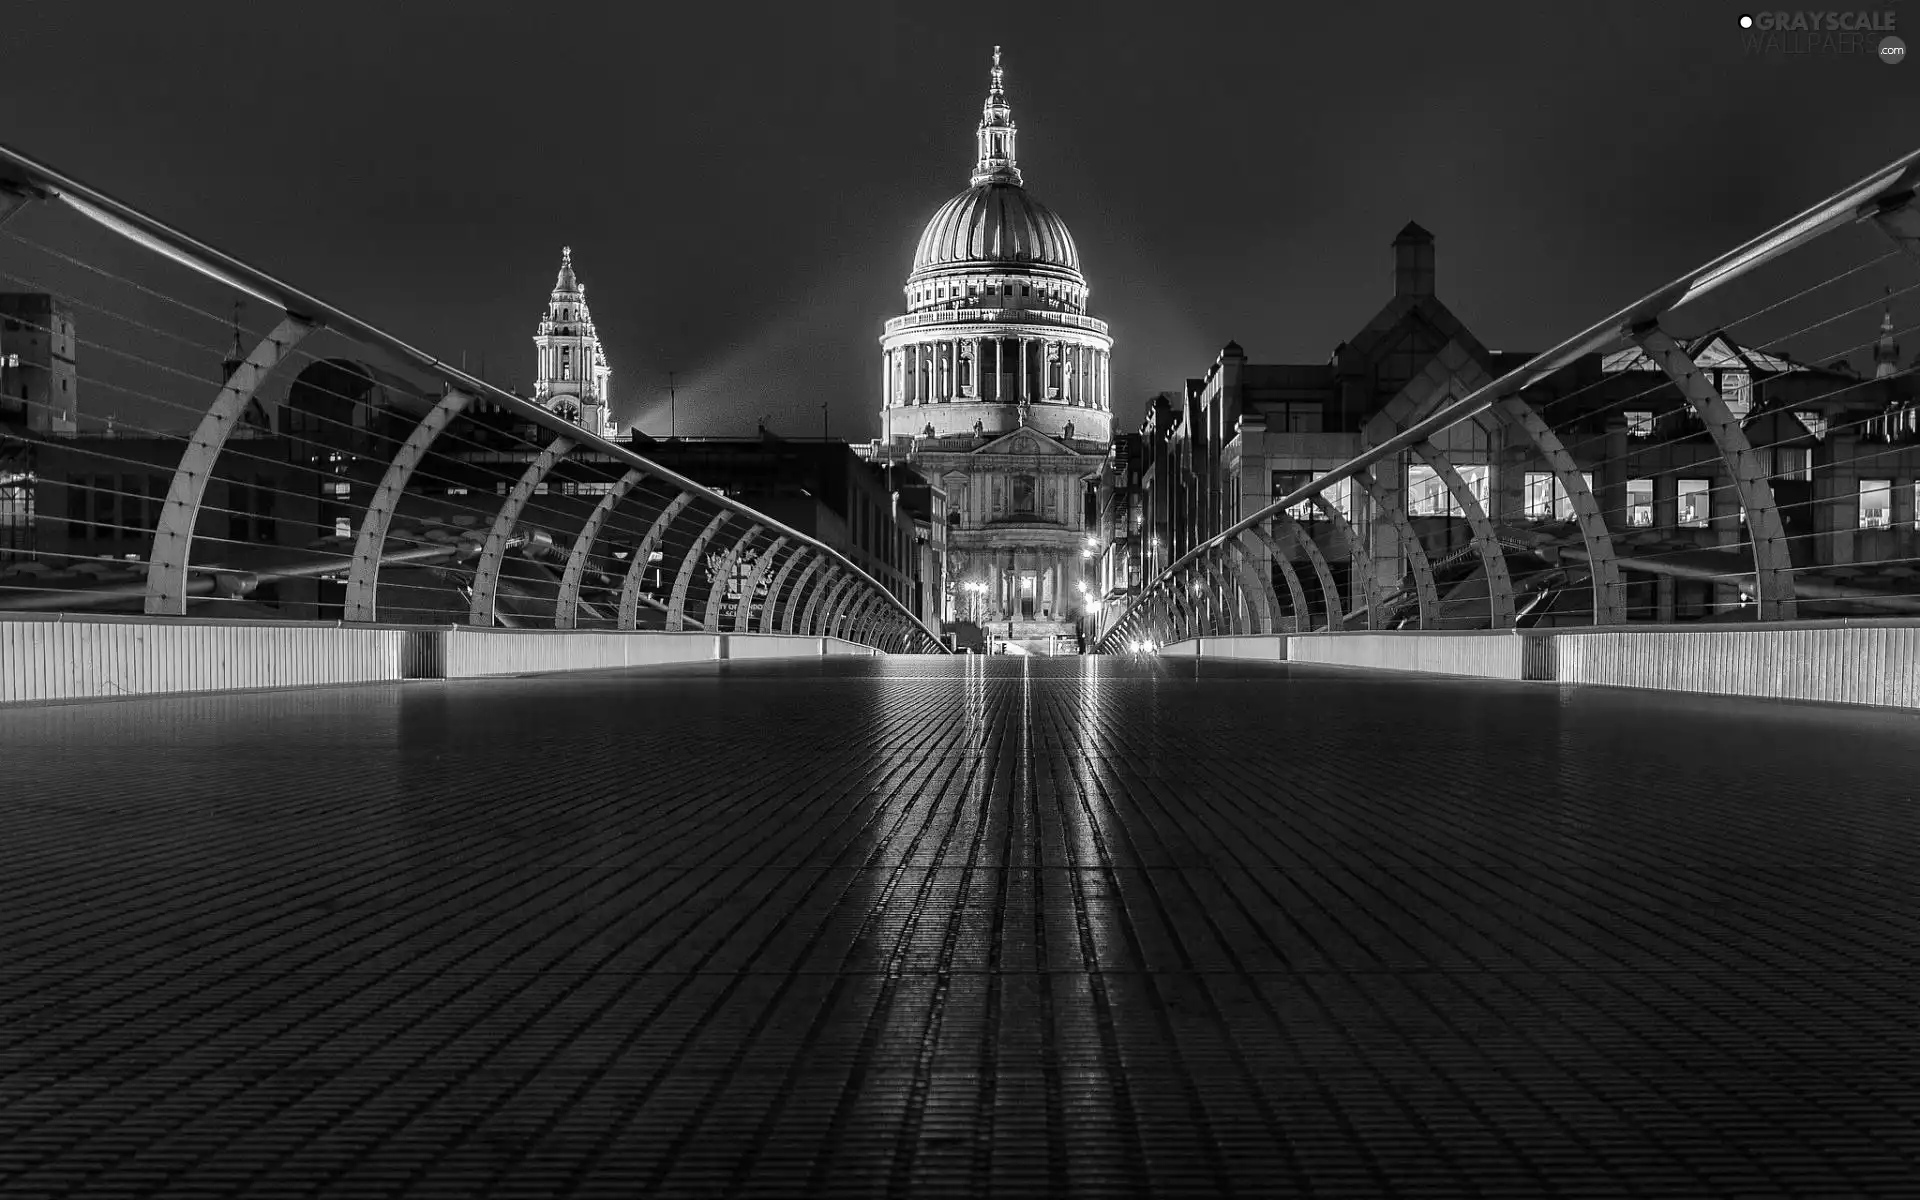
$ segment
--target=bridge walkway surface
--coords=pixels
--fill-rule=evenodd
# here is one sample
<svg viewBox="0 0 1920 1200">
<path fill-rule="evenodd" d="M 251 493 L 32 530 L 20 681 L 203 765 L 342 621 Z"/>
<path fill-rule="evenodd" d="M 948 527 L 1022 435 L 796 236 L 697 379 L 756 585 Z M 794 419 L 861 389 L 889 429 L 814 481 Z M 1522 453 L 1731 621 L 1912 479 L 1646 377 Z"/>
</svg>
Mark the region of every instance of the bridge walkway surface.
<svg viewBox="0 0 1920 1200">
<path fill-rule="evenodd" d="M 1262 664 L 1126 659 L 913 658 L 744 662 L 564 676 L 148 699 L 0 711 L 0 1196 L 528 1195 L 1909 1195 L 1920 1176 L 1920 724 L 1911 714 Z"/>
</svg>

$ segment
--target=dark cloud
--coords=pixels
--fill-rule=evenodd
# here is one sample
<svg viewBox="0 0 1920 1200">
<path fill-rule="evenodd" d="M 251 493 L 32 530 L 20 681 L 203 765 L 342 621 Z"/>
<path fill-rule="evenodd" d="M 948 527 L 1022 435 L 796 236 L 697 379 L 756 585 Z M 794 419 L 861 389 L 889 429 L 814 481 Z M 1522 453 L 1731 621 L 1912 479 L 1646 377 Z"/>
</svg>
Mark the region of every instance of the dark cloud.
<svg viewBox="0 0 1920 1200">
<path fill-rule="evenodd" d="M 1229 337 L 1260 359 L 1320 359 L 1386 299 L 1391 236 L 1410 217 L 1438 235 L 1440 293 L 1492 346 L 1540 347 L 1904 150 L 1920 65 L 1750 59 L 1726 6 L 1341 3 L 1303 14 L 1293 5 L 1054 4 L 960 12 L 938 6 L 339 4 L 299 7 L 203 2 L 178 5 L 19 5 L 8 11 L 9 62 L 0 89 L 15 144 L 447 356 L 485 353 L 495 380 L 529 373 L 531 331 L 563 243 L 572 244 L 609 349 L 621 411 L 663 414 L 666 371 L 684 373 L 683 432 L 745 432 L 760 414 L 811 433 L 826 402 L 837 433 L 875 429 L 877 333 L 901 303 L 900 288 L 921 223 L 965 181 L 990 46 L 1003 43 L 1028 182 L 1076 231 L 1099 313 L 1114 325 L 1119 408 L 1200 371 Z"/>
</svg>

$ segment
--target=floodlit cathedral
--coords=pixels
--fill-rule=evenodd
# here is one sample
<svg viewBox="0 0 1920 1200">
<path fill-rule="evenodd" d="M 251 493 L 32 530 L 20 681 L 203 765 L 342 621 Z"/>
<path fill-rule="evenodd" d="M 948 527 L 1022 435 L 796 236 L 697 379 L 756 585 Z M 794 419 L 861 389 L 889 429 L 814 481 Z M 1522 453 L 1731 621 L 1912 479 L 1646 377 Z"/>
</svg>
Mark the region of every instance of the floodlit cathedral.
<svg viewBox="0 0 1920 1200">
<path fill-rule="evenodd" d="M 1075 633 L 1086 559 L 1085 481 L 1099 472 L 1110 440 L 1110 340 L 1105 323 L 1087 314 L 1088 285 L 1066 223 L 1026 191 L 1016 157 L 1015 134 L 996 46 L 988 91 L 977 133 L 977 160 L 967 189 L 941 206 L 922 232 L 906 287 L 907 313 L 887 321 L 883 338 L 883 444 L 942 485 L 948 500 L 948 618 L 979 620 L 993 638 L 1038 647 Z"/>
<path fill-rule="evenodd" d="M 566 247 L 548 308 L 535 334 L 537 360 L 534 401 L 594 434 L 610 440 L 619 434 L 610 410 L 609 382 L 611 373 L 595 331 L 586 300 L 584 285 L 578 281 L 572 262 L 570 247 Z"/>
</svg>

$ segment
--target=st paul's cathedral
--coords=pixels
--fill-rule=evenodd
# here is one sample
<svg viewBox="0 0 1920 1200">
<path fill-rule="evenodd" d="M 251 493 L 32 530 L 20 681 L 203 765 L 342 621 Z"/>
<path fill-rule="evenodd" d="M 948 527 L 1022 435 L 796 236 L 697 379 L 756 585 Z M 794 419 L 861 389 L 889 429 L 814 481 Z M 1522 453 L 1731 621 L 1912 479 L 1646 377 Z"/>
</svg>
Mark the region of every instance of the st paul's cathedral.
<svg viewBox="0 0 1920 1200">
<path fill-rule="evenodd" d="M 1087 314 L 1089 288 L 1067 224 L 1026 190 L 1016 155 L 1016 136 L 996 47 L 988 92 L 977 131 L 977 158 L 967 188 L 937 209 L 920 238 L 906 286 L 906 313 L 887 321 L 883 338 L 882 453 L 900 456 L 945 491 L 951 618 L 980 620 L 991 637 L 1045 651 L 1055 638 L 1074 638 L 1089 528 L 1083 502 L 1086 481 L 1099 473 L 1111 438 L 1110 339 L 1105 323 Z"/>
</svg>

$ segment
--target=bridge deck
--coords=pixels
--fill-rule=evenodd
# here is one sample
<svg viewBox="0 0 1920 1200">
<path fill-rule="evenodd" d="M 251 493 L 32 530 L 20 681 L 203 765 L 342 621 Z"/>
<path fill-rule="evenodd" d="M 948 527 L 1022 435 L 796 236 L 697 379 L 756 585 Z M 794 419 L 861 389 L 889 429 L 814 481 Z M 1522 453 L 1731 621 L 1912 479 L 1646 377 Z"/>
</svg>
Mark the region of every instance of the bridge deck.
<svg viewBox="0 0 1920 1200">
<path fill-rule="evenodd" d="M 1262 666 L 1099 660 L 972 659 L 734 664 L 637 673 L 153 700 L 0 712 L 0 1195 L 820 1194 L 1505 1195 L 1909 1194 L 1920 1171 L 1920 813 L 1920 720 L 1889 713 Z"/>
</svg>

